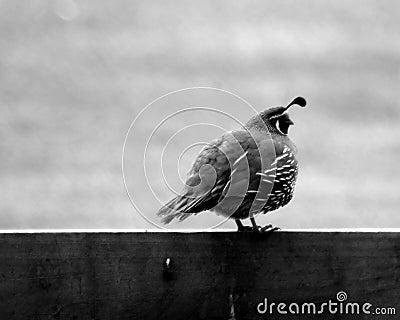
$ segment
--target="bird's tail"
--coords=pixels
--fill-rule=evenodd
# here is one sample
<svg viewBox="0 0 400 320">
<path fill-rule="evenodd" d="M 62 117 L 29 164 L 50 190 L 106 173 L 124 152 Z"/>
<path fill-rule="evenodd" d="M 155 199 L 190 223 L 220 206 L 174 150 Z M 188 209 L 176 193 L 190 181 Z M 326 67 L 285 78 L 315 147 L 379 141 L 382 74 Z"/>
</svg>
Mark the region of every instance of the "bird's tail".
<svg viewBox="0 0 400 320">
<path fill-rule="evenodd" d="M 166 224 L 170 223 L 174 219 L 179 219 L 179 221 L 182 221 L 191 215 L 191 212 L 187 212 L 190 206 L 189 203 L 191 199 L 187 197 L 183 196 L 178 196 L 173 199 L 164 205 L 157 213 L 161 218 L 162 223 Z"/>
</svg>

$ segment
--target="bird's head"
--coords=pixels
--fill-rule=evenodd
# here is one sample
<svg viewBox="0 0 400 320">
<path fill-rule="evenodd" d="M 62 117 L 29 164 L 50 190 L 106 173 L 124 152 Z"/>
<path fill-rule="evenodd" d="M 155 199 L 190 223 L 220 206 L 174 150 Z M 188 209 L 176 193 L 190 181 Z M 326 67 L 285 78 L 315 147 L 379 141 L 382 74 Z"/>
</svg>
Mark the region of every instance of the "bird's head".
<svg viewBox="0 0 400 320">
<path fill-rule="evenodd" d="M 245 127 L 249 129 L 254 127 L 262 129 L 266 126 L 271 134 L 286 135 L 288 134 L 289 127 L 294 124 L 286 112 L 292 105 L 298 105 L 301 107 L 306 107 L 306 100 L 302 97 L 297 97 L 290 103 L 285 107 L 280 106 L 276 107 L 272 107 L 262 112 L 258 116 L 251 118 Z M 259 121 L 262 120 L 262 122 Z"/>
</svg>

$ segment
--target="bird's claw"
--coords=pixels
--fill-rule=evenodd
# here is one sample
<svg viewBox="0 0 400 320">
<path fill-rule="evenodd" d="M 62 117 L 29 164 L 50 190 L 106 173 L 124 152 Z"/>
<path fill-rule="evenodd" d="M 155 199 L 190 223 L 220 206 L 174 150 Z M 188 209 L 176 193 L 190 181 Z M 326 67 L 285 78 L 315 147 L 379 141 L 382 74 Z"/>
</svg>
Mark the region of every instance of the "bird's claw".
<svg viewBox="0 0 400 320">
<path fill-rule="evenodd" d="M 258 228 L 256 229 L 252 229 L 255 231 L 253 232 L 260 233 L 271 233 L 277 230 L 281 230 L 280 229 L 279 227 L 274 227 L 270 224 L 267 225 L 263 227 L 257 226 Z"/>
<path fill-rule="evenodd" d="M 264 234 L 268 233 L 272 233 L 273 231 L 280 230 L 280 228 L 278 227 L 274 227 L 270 224 L 267 225 L 263 227 L 256 225 L 258 226 L 242 226 L 244 225 L 239 226 L 237 231 L 240 232 L 253 232 L 259 234 L 264 233 Z"/>
<path fill-rule="evenodd" d="M 269 225 L 265 226 L 261 228 L 261 232 L 266 233 L 271 233 L 275 231 L 280 230 L 280 228 L 278 227 L 273 227 L 272 225 Z"/>
</svg>

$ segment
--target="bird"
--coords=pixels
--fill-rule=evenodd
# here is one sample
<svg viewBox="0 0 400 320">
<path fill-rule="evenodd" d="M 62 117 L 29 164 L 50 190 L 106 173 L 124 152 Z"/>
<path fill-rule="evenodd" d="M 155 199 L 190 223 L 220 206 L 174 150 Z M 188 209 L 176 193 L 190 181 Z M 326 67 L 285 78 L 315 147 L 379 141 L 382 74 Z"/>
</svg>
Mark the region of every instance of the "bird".
<svg viewBox="0 0 400 320">
<path fill-rule="evenodd" d="M 307 104 L 305 99 L 299 96 L 292 100 L 288 105 L 271 107 L 254 116 L 244 125 L 238 129 L 229 131 L 204 146 L 195 160 L 190 170 L 184 187 L 181 193 L 161 207 L 157 213 L 163 223 L 167 224 L 176 219 L 180 221 L 204 211 L 209 211 L 235 220 L 239 232 L 244 231 L 253 231 L 259 233 L 271 232 L 280 229 L 269 224 L 263 227 L 257 225 L 255 218 L 260 213 L 265 214 L 287 205 L 292 200 L 298 173 L 298 163 L 296 159 L 297 149 L 295 144 L 288 136 L 289 127 L 294 124 L 286 111 L 294 104 L 304 108 Z M 245 219 L 250 219 L 252 225 L 246 226 L 241 222 Z"/>
</svg>

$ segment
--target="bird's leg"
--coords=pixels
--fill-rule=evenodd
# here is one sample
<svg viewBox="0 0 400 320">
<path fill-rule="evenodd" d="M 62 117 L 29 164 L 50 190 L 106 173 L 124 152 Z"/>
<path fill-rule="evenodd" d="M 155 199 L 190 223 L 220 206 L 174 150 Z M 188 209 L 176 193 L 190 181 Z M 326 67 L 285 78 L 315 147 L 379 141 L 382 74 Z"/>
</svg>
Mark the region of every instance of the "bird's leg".
<svg viewBox="0 0 400 320">
<path fill-rule="evenodd" d="M 244 226 L 240 220 L 239 219 L 235 219 L 235 221 L 238 227 L 238 230 L 236 231 L 240 232 L 251 231 L 254 229 L 250 226 Z"/>
<path fill-rule="evenodd" d="M 256 232 L 260 232 L 261 227 L 257 225 L 254 217 L 251 217 L 250 220 L 252 224 L 253 228 L 253 231 Z"/>
<path fill-rule="evenodd" d="M 267 225 L 263 227 L 258 226 L 256 223 L 255 218 L 251 217 L 253 218 L 250 218 L 253 228 L 254 233 L 255 232 L 264 233 L 269 233 L 281 229 L 278 227 L 274 227 L 270 224 Z"/>
</svg>

